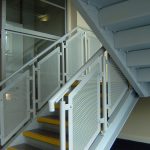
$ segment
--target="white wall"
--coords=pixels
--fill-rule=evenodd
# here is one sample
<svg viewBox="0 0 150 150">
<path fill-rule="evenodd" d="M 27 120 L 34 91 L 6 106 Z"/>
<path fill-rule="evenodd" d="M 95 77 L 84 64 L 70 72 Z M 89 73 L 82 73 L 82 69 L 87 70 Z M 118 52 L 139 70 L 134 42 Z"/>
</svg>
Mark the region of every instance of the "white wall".
<svg viewBox="0 0 150 150">
<path fill-rule="evenodd" d="M 121 132 L 119 136 L 119 138 L 131 140 L 140 142 L 149 143 L 150 143 L 150 98 L 146 98 L 144 99 L 140 99 L 130 116 Z"/>
</svg>

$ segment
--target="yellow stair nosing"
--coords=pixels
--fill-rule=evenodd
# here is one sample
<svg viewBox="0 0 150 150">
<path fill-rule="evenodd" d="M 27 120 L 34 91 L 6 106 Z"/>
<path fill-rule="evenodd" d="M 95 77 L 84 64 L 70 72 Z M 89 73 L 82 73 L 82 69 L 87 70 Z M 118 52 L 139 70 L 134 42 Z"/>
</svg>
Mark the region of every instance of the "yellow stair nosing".
<svg viewBox="0 0 150 150">
<path fill-rule="evenodd" d="M 79 85 L 77 84 L 81 83 L 79 81 L 75 81 L 71 86 L 71 87 L 75 87 Z"/>
<path fill-rule="evenodd" d="M 57 103 L 56 105 L 55 103 L 55 107 L 56 109 L 60 109 L 60 104 Z"/>
<path fill-rule="evenodd" d="M 67 93 L 63 96 L 68 97 L 70 93 Z"/>
<path fill-rule="evenodd" d="M 37 118 L 37 121 L 41 123 L 46 123 L 50 124 L 59 125 L 60 123 L 61 122 L 57 119 L 48 118 L 44 117 L 41 117 Z"/>
<path fill-rule="evenodd" d="M 25 131 L 24 133 L 23 131 L 23 136 L 33 138 L 31 139 L 39 140 L 39 141 L 54 145 L 59 146 L 60 146 L 60 140 L 56 138 L 46 136 L 42 135 L 39 133 L 34 133 L 31 131 Z"/>
</svg>

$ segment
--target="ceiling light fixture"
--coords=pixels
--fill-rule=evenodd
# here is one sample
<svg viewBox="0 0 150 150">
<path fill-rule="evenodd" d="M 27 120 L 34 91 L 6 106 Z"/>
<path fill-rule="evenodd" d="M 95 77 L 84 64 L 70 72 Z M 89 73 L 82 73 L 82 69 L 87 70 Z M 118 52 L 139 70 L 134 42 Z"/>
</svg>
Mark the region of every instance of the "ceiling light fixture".
<svg viewBox="0 0 150 150">
<path fill-rule="evenodd" d="M 46 14 L 42 14 L 44 15 L 38 15 L 38 19 L 43 22 L 47 22 L 49 20 L 49 16 Z"/>
</svg>

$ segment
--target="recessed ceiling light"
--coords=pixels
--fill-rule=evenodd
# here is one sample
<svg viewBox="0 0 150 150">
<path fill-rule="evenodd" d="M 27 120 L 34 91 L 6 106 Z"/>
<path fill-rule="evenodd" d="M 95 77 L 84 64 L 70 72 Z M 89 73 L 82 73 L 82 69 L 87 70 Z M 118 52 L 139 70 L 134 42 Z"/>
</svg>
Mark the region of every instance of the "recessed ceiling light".
<svg viewBox="0 0 150 150">
<path fill-rule="evenodd" d="M 44 14 L 42 15 L 38 15 L 38 19 L 43 22 L 47 22 L 49 19 L 49 18 L 48 14 Z"/>
</svg>

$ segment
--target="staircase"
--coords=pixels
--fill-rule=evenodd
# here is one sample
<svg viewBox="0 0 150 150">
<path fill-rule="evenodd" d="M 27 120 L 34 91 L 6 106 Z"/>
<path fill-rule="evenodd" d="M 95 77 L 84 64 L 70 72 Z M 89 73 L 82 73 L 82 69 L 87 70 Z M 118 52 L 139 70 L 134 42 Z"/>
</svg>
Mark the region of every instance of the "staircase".
<svg viewBox="0 0 150 150">
<path fill-rule="evenodd" d="M 59 127 L 60 124 L 59 117 L 58 113 L 57 114 L 46 116 L 42 116 L 37 118 L 37 122 L 46 126 L 48 127 L 46 129 L 45 127 L 31 130 L 27 131 L 25 131 L 21 134 L 26 138 L 31 139 L 36 142 L 38 143 L 40 142 L 44 144 L 50 145 L 48 146 L 52 148 L 50 149 L 59 149 L 60 145 L 60 142 Z M 39 149 L 36 145 L 34 146 L 29 143 L 23 143 L 19 145 L 15 145 L 7 148 L 9 150 L 32 150 L 36 149 L 40 150 L 44 149 L 41 147 Z M 52 127 L 50 126 L 55 127 L 55 130 L 50 128 Z M 59 111 L 59 105 L 58 107 L 58 111 Z"/>
<path fill-rule="evenodd" d="M 109 53 L 115 62 L 119 67 L 136 91 L 141 97 L 145 97 L 150 96 L 150 83 L 149 85 L 150 77 L 149 75 L 150 71 L 150 58 L 149 60 L 150 53 L 150 49 L 149 51 L 150 45 L 150 24 L 150 1 L 146 0 L 140 1 L 142 0 L 74 0 L 74 2 L 79 11 L 83 16 L 89 25 L 95 33 Z"/>
<path fill-rule="evenodd" d="M 25 138 L 27 138 L 31 139 L 35 141 L 35 143 L 42 142 L 43 144 L 45 143 L 50 146 L 48 147 L 55 150 L 59 150 L 60 148 L 60 135 L 59 131 L 60 125 L 60 103 L 58 103 L 55 107 L 56 111 L 50 115 L 46 116 L 37 117 L 37 121 L 39 124 L 43 124 L 42 127 L 43 128 L 39 128 L 27 131 L 23 131 L 22 134 Z M 8 147 L 7 150 L 41 150 L 44 148 L 38 148 L 35 144 L 35 147 L 29 143 L 23 143 L 19 145 L 15 145 L 11 147 Z M 66 93 L 65 96 L 65 101 L 67 104 L 69 93 L 81 82 L 77 80 L 71 86 L 70 92 Z M 65 125 L 67 130 L 68 124 L 68 120 L 66 117 L 66 122 Z M 68 143 L 66 143 L 66 147 L 68 150 Z M 66 133 L 66 137 L 68 138 L 68 136 Z"/>
<path fill-rule="evenodd" d="M 1 88 L 0 100 L 0 115 L 0 137 L 2 148 L 2 150 L 8 149 L 9 150 L 50 150 L 48 149 L 57 150 L 59 149 L 64 150 L 100 150 L 106 150 L 110 149 L 112 145 L 139 98 L 139 96 L 134 90 L 141 92 L 142 90 L 136 86 L 135 90 L 131 87 L 137 84 L 129 85 L 128 81 L 116 64 L 112 58 L 102 46 L 96 36 L 92 32 L 80 28 L 76 28 L 48 47 L 7 78 L 0 83 Z"/>
</svg>

